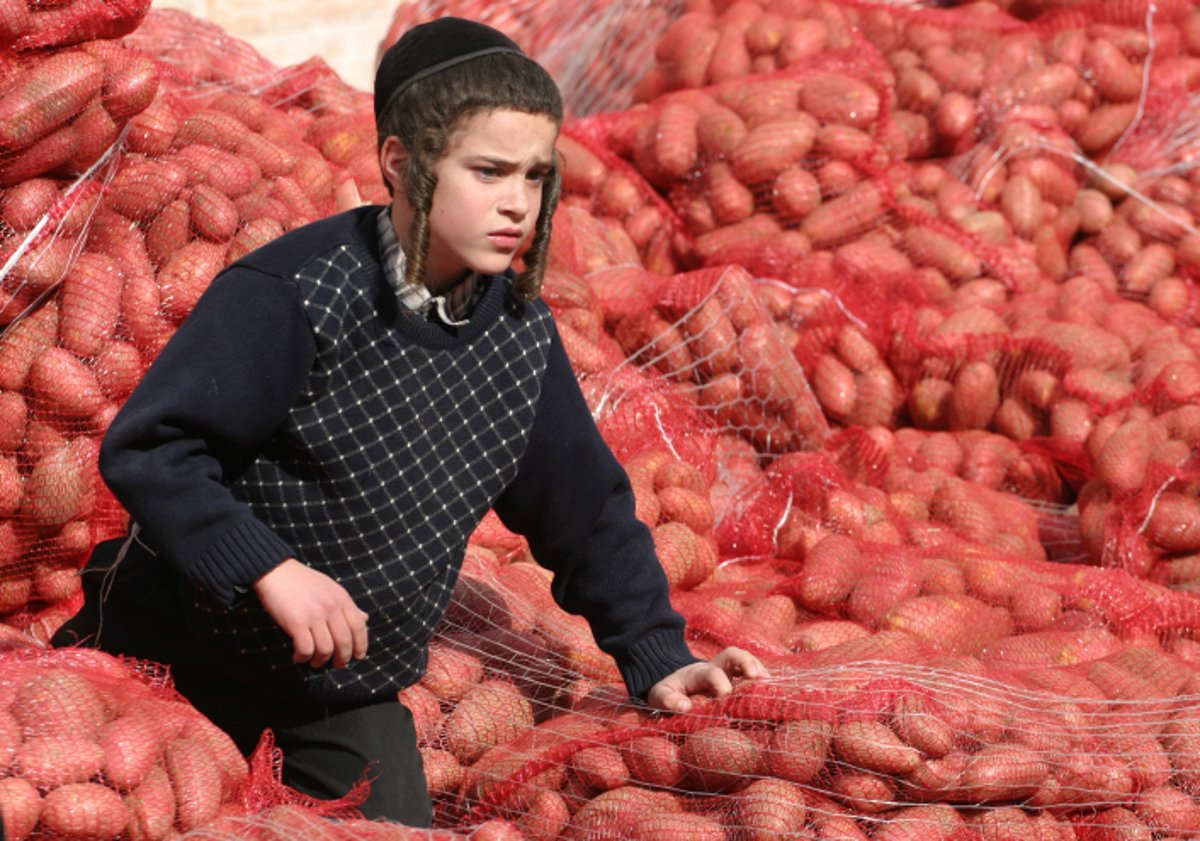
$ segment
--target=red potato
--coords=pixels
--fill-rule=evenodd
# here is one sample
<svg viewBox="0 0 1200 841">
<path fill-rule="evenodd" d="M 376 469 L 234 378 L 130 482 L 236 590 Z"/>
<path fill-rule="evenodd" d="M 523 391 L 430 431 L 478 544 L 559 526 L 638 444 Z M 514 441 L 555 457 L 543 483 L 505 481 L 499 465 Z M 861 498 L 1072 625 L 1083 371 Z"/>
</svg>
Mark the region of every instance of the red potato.
<svg viewBox="0 0 1200 841">
<path fill-rule="evenodd" d="M 121 128 L 98 101 L 93 101 L 85 109 L 70 125 L 78 138 L 72 157 L 65 163 L 65 170 L 74 173 L 82 173 L 103 157 L 111 148 L 115 149 L 115 144 L 121 133 Z"/>
<path fill-rule="evenodd" d="M 804 80 L 800 98 L 801 108 L 823 123 L 841 123 L 857 128 L 868 128 L 874 125 L 880 112 L 880 99 L 878 93 L 868 84 L 851 76 L 835 73 L 817 73 Z"/>
<path fill-rule="evenodd" d="M 724 827 L 717 819 L 705 815 L 685 812 L 669 813 L 648 810 L 640 814 L 630 828 L 630 837 L 645 839 L 645 841 L 673 841 L 681 837 L 694 838 L 698 841 L 725 841 L 727 836 Z"/>
<path fill-rule="evenodd" d="M 435 799 L 456 793 L 463 780 L 464 769 L 457 759 L 448 751 L 423 745 L 420 750 L 427 789 Z M 554 796 L 558 795 L 551 792 L 546 792 Z"/>
<path fill-rule="evenodd" d="M 740 637 L 785 646 L 797 619 L 797 611 L 793 600 L 788 596 L 773 594 L 753 601 L 748 604 L 740 617 L 735 634 Z"/>
<path fill-rule="evenodd" d="M 57 335 L 59 316 L 57 302 L 49 300 L 33 312 L 6 327 L 0 346 L 0 388 L 13 392 L 19 392 L 25 385 L 29 371 L 34 361 L 44 350 L 52 345 Z"/>
<path fill-rule="evenodd" d="M 986 429 L 990 424 L 1001 402 L 1000 383 L 995 368 L 986 361 L 977 360 L 964 364 L 954 377 L 949 403 L 948 420 L 951 429 Z"/>
<path fill-rule="evenodd" d="M 833 748 L 840 758 L 854 768 L 889 774 L 905 774 L 915 769 L 921 760 L 920 752 L 915 748 L 903 742 L 886 723 L 878 721 L 847 721 L 836 726 L 833 731 Z"/>
<path fill-rule="evenodd" d="M 104 397 L 94 372 L 65 347 L 49 347 L 39 353 L 29 369 L 28 387 L 35 407 L 51 415 L 64 415 L 70 418 L 88 418 L 103 407 Z"/>
<path fill-rule="evenodd" d="M 674 787 L 680 783 L 686 771 L 680 761 L 678 748 L 674 742 L 661 736 L 645 736 L 632 739 L 622 747 L 622 756 L 632 778 L 653 786 Z"/>
<path fill-rule="evenodd" d="M 6 710 L 0 710 L 0 773 L 7 773 L 23 740 L 23 734 L 19 722 Z"/>
<path fill-rule="evenodd" d="M 999 743 L 987 745 L 971 756 L 959 783 L 960 795 L 968 802 L 1019 801 L 1034 794 L 1046 779 L 1050 770 L 1047 761 L 1040 752 L 1017 744 Z"/>
<path fill-rule="evenodd" d="M 679 755 L 680 761 L 687 770 L 686 783 L 701 791 L 719 791 L 735 785 L 759 770 L 761 749 L 757 741 L 748 733 L 720 726 L 714 726 L 701 729 L 687 736 L 680 748 Z"/>
<path fill-rule="evenodd" d="M 738 23 L 722 23 L 717 27 L 718 38 L 706 72 L 708 81 L 713 84 L 742 78 L 751 72 L 751 55 L 747 47 L 744 34 L 745 26 Z"/>
<path fill-rule="evenodd" d="M 42 798 L 34 784 L 20 776 L 10 776 L 0 779 L 0 822 L 4 827 L 8 841 L 25 841 L 30 838 L 40 819 L 42 804 Z"/>
<path fill-rule="evenodd" d="M 121 791 L 130 791 L 140 786 L 149 771 L 161 757 L 163 744 L 163 734 L 157 722 L 145 716 L 135 715 L 124 715 L 110 722 L 100 731 L 98 741 L 105 754 L 103 772 L 105 783 Z"/>
<path fill-rule="evenodd" d="M 739 835 L 749 841 L 773 841 L 778 838 L 796 835 L 805 830 L 808 811 L 806 792 L 802 787 L 788 781 L 766 778 L 753 781 L 736 795 L 736 810 Z"/>
<path fill-rule="evenodd" d="M 698 534 L 711 531 L 715 522 L 715 512 L 706 490 L 704 494 L 688 488 L 676 487 L 668 487 L 658 491 L 661 516 L 682 523 Z"/>
<path fill-rule="evenodd" d="M 18 183 L 6 190 L 0 198 L 0 219 L 17 233 L 26 232 L 33 228 L 55 204 L 59 197 L 59 184 L 55 179 L 44 177 L 35 177 Z"/>
<path fill-rule="evenodd" d="M 60 735 L 27 737 L 14 758 L 13 771 L 43 790 L 74 783 L 84 783 L 101 773 L 105 759 L 104 749 L 91 737 Z"/>
<path fill-rule="evenodd" d="M 41 823 L 49 830 L 66 838 L 111 841 L 120 837 L 127 829 L 129 822 L 129 813 L 119 794 L 104 785 L 84 782 L 64 785 L 49 792 L 43 800 L 41 812 Z"/>
<path fill-rule="evenodd" d="M 896 698 L 890 714 L 890 726 L 901 740 L 921 752 L 924 756 L 934 759 L 940 759 L 948 755 L 956 745 L 956 731 L 930 700 L 921 695 L 905 694 Z"/>
<path fill-rule="evenodd" d="M 733 174 L 740 182 L 748 187 L 758 189 L 772 183 L 785 171 L 801 162 L 813 146 L 816 134 L 816 124 L 810 117 L 801 114 L 793 117 L 780 117 L 760 124 L 753 128 L 733 151 L 730 163 Z"/>
<path fill-rule="evenodd" d="M 781 171 L 776 178 L 771 191 L 774 212 L 784 224 L 794 224 L 814 210 L 821 203 L 821 187 L 815 176 L 802 166 L 790 166 Z"/>
<path fill-rule="evenodd" d="M 170 150 L 179 127 L 179 120 L 171 100 L 166 97 L 155 97 L 148 106 L 129 120 L 127 137 L 128 151 L 147 156 L 159 156 L 167 154 Z"/>
<path fill-rule="evenodd" d="M 1200 829 L 1200 807 L 1192 797 L 1177 788 L 1166 785 L 1141 790 L 1133 807 L 1134 813 L 1146 826 L 1165 835 L 1177 834 L 1183 837 Z"/>
<path fill-rule="evenodd" d="M 277 220 L 267 217 L 260 217 L 245 223 L 240 228 L 231 238 L 226 256 L 226 262 L 231 263 L 282 235 L 284 231 L 283 225 Z"/>
<path fill-rule="evenodd" d="M 735 178 L 728 163 L 718 160 L 706 164 L 705 177 L 707 181 L 706 195 L 711 206 L 714 222 L 719 226 L 732 224 L 743 220 L 751 216 L 755 209 L 755 198 L 752 191 Z"/>
<path fill-rule="evenodd" d="M 98 253 L 88 252 L 79 256 L 63 281 L 59 307 L 59 337 L 64 348 L 81 357 L 95 357 L 112 338 L 118 321 L 124 276 L 120 266 L 111 258 Z"/>
<path fill-rule="evenodd" d="M 60 526 L 73 519 L 83 517 L 90 513 L 94 504 L 97 477 L 96 464 L 99 442 L 82 436 L 52 447 L 38 458 L 26 480 L 21 512 L 33 522 L 45 527 Z"/>
<path fill-rule="evenodd" d="M 94 364 L 94 373 L 102 391 L 109 400 L 122 401 L 129 395 L 140 380 L 143 372 L 143 365 L 140 354 L 133 344 L 115 339 L 107 343 L 96 358 Z"/>
<path fill-rule="evenodd" d="M 873 181 L 863 181 L 843 194 L 824 202 L 807 216 L 801 224 L 800 230 L 810 239 L 814 247 L 822 247 L 850 239 L 868 230 L 882 220 L 887 212 L 882 191 Z"/>
<path fill-rule="evenodd" d="M 123 799 L 129 814 L 128 834 L 131 841 L 161 841 L 173 831 L 175 820 L 175 796 L 166 770 L 159 764 L 149 769 L 140 785 Z"/>
<path fill-rule="evenodd" d="M 131 157 L 127 164 L 114 177 L 109 187 L 108 203 L 112 208 L 132 221 L 150 221 L 180 194 L 188 178 L 186 171 L 171 161 Z"/>
<path fill-rule="evenodd" d="M 608 176 L 609 169 L 600 158 L 581 142 L 565 134 L 560 134 L 556 144 L 556 152 L 561 162 L 562 188 L 565 193 L 578 193 L 583 195 L 592 196 L 599 190 Z"/>
<path fill-rule="evenodd" d="M 867 568 L 867 562 L 859 552 L 855 542 L 846 536 L 830 535 L 819 542 L 808 552 L 801 575 L 799 599 L 803 607 L 820 612 L 832 612 L 848 598 Z"/>
<path fill-rule="evenodd" d="M 568 766 L 576 778 L 585 785 L 599 791 L 607 791 L 628 784 L 630 779 L 630 771 L 618 750 L 610 746 L 596 746 L 582 749 L 574 754 L 568 761 Z"/>
<path fill-rule="evenodd" d="M 1079 125 L 1072 134 L 1083 151 L 1092 156 L 1098 156 L 1111 146 L 1130 127 L 1138 112 L 1138 103 L 1133 102 L 1105 104 L 1093 109 L 1090 118 Z"/>
<path fill-rule="evenodd" d="M 847 606 L 847 614 L 849 618 L 871 628 L 877 628 L 891 609 L 905 600 L 916 596 L 920 590 L 920 572 L 912 563 L 902 558 L 885 558 L 875 563 L 856 581 L 850 594 Z M 852 530 L 861 533 L 866 529 L 859 527 Z"/>
<path fill-rule="evenodd" d="M 83 676 L 64 668 L 47 667 L 30 676 L 17 686 L 9 709 L 24 729 L 26 736 L 66 735 L 94 738 L 110 718 L 111 700 Z"/>
<path fill-rule="evenodd" d="M 222 802 L 222 772 L 216 760 L 202 743 L 184 738 L 176 738 L 167 742 L 163 750 L 163 763 L 169 777 L 176 805 L 176 815 L 179 828 L 185 832 L 203 825 L 217 816 Z"/>
<path fill-rule="evenodd" d="M 671 521 L 657 525 L 652 530 L 656 553 L 665 572 L 671 587 L 685 590 L 693 588 L 709 578 L 716 567 L 717 557 L 710 538 L 702 537 L 681 522 Z"/>
<path fill-rule="evenodd" d="M 15 150 L 29 147 L 83 111 L 86 106 L 99 95 L 104 78 L 103 62 L 79 50 L 64 50 L 37 61 L 8 79 L 0 96 L 0 148 Z"/>
<path fill-rule="evenodd" d="M 15 458 L 7 457 L 0 457 L 0 518 L 9 518 L 19 509 L 23 496 L 23 483 L 24 479 L 19 469 Z"/>
<path fill-rule="evenodd" d="M 648 122 L 645 136 L 639 145 L 643 174 L 653 183 L 664 186 L 685 176 L 696 166 L 699 149 L 696 128 L 699 115 L 695 108 L 683 101 L 670 101 L 663 105 L 655 120 Z"/>
<path fill-rule="evenodd" d="M 117 49 L 106 56 L 106 72 L 101 94 L 101 101 L 106 111 L 115 120 L 126 120 L 144 111 L 154 100 L 158 92 L 160 77 L 159 64 L 149 55 L 139 54 L 130 49 Z M 107 42 L 92 42 L 83 46 L 84 50 L 94 50 L 97 44 Z"/>
<path fill-rule="evenodd" d="M 992 643 L 1013 633 L 1013 624 L 1010 614 L 1002 608 L 993 607 L 968 595 L 959 593 L 943 593 L 917 596 L 899 603 L 885 614 L 882 621 L 882 627 L 905 631 L 933 646 L 958 654 L 976 654 Z"/>
<path fill-rule="evenodd" d="M 1192 552 L 1200 550 L 1200 501 L 1188 495 L 1167 491 L 1158 496 L 1153 503 L 1146 526 L 1146 537 L 1155 545 L 1165 550 L 1173 552 Z"/>
<path fill-rule="evenodd" d="M 455 708 L 449 714 L 444 725 L 448 748 L 464 765 L 474 762 L 489 748 L 509 741 L 533 726 L 533 715 L 530 701 L 509 682 L 490 678 L 471 688 Z"/>
<path fill-rule="evenodd" d="M 741 116 L 731 109 L 714 103 L 711 107 L 707 108 L 700 114 L 696 126 L 697 140 L 700 152 L 713 158 L 727 158 L 733 155 L 745 142 L 748 130 Z"/>
<path fill-rule="evenodd" d="M 897 802 L 897 785 L 893 777 L 870 772 L 847 769 L 840 769 L 831 777 L 828 790 L 833 797 L 854 812 L 870 815 L 874 815 L 886 811 Z"/>
<path fill-rule="evenodd" d="M 1042 666 L 1068 666 L 1074 663 L 1086 662 L 1110 655 L 1122 645 L 1121 640 L 1102 628 L 1074 631 L 1034 631 L 1001 639 L 988 645 L 979 657 L 997 667 L 1030 669 Z M 1088 682 L 1100 696 L 1099 688 Z"/>
<path fill-rule="evenodd" d="M 826 353 L 819 358 L 811 374 L 811 383 L 814 395 L 828 416 L 835 421 L 845 422 L 850 416 L 858 402 L 858 391 L 854 372 L 832 353 Z"/>
<path fill-rule="evenodd" d="M 190 313 L 204 291 L 225 264 L 226 249 L 221 245 L 200 240 L 192 240 L 170 257 L 157 276 L 162 312 L 174 322 L 179 323 Z"/>
<path fill-rule="evenodd" d="M 947 804 L 924 804 L 898 808 L 883 815 L 878 830 L 873 836 L 873 841 L 924 841 L 931 838 L 950 838 L 967 826 L 966 821 L 955 808 Z"/>
<path fill-rule="evenodd" d="M 430 647 L 427 667 L 418 684 L 430 690 L 440 700 L 450 703 L 458 703 L 471 688 L 483 679 L 483 663 L 475 654 L 447 645 L 434 642 Z"/>
<path fill-rule="evenodd" d="M 916 263 L 936 268 L 954 283 L 958 284 L 979 277 L 983 272 L 983 262 L 966 247 L 948 236 L 933 229 L 918 225 L 906 227 L 897 246 Z"/>
<path fill-rule="evenodd" d="M 529 841 L 554 841 L 563 831 L 571 817 L 571 812 L 563 796 L 557 792 L 542 790 L 530 794 L 525 797 L 526 803 L 516 818 L 517 825 Z"/>
<path fill-rule="evenodd" d="M 236 199 L 249 193 L 262 183 L 263 173 L 254 161 L 219 147 L 197 143 L 179 149 L 168 159 L 170 164 L 184 172 L 187 185 L 193 187 L 199 184 L 205 184 L 223 192 L 229 198 Z"/>
<path fill-rule="evenodd" d="M 223 242 L 229 240 L 238 229 L 239 221 L 238 212 L 233 202 L 222 192 L 216 188 L 199 182 L 191 187 L 191 194 L 188 200 L 189 220 L 197 234 L 215 242 Z"/>
</svg>

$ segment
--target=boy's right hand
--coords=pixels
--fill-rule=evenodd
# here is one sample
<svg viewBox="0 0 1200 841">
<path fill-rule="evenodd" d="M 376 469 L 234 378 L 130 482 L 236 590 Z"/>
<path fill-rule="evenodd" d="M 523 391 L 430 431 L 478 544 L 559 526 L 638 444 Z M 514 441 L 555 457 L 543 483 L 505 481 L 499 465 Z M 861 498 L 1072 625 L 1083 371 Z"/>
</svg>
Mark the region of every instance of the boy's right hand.
<svg viewBox="0 0 1200 841">
<path fill-rule="evenodd" d="M 261 577 L 252 587 L 267 613 L 292 638 L 294 649 L 293 661 L 319 668 L 332 661 L 334 668 L 344 668 L 352 659 L 362 659 L 366 655 L 368 639 L 366 623 L 368 614 L 358 608 L 346 590 L 332 578 L 293 559 L 288 559 Z"/>
</svg>

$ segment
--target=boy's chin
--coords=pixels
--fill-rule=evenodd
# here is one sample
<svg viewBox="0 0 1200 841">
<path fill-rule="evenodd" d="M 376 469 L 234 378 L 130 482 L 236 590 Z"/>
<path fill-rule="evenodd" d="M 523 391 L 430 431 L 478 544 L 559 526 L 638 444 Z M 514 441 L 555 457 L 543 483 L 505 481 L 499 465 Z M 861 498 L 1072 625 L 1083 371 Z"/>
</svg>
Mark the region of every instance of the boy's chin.
<svg viewBox="0 0 1200 841">
<path fill-rule="evenodd" d="M 513 258 L 496 256 L 497 258 L 474 261 L 469 265 L 469 269 L 481 275 L 499 275 L 505 273 L 513 264 Z"/>
</svg>

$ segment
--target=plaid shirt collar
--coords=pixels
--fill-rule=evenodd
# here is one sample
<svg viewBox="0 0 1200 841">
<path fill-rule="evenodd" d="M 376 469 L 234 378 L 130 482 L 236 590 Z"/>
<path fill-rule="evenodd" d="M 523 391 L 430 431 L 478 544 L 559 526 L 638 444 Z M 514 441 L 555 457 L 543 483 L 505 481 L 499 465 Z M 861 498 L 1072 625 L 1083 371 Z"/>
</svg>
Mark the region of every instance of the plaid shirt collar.
<svg viewBox="0 0 1200 841">
<path fill-rule="evenodd" d="M 475 272 L 471 272 L 464 280 L 444 295 L 434 296 L 424 285 L 406 283 L 405 278 L 406 258 L 395 231 L 389 206 L 382 208 L 377 220 L 377 225 L 385 277 L 397 294 L 398 300 L 409 310 L 432 320 L 437 320 L 448 326 L 459 327 L 466 325 L 486 286 Z"/>
</svg>

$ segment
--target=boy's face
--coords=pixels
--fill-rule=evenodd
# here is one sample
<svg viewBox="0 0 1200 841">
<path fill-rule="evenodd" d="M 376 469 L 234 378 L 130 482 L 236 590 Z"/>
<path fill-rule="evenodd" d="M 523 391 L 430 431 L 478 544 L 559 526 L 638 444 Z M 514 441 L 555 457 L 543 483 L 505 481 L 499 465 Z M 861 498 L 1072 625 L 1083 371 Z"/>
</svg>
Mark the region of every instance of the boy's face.
<svg viewBox="0 0 1200 841">
<path fill-rule="evenodd" d="M 505 109 L 476 114 L 463 121 L 453 134 L 443 157 L 434 167 L 438 181 L 432 198 L 429 245 L 426 260 L 426 285 L 437 295 L 451 288 L 471 270 L 486 274 L 498 274 L 506 270 L 534 229 L 540 211 L 543 187 L 553 168 L 558 126 L 550 117 Z M 412 213 L 400 188 L 396 192 L 392 215 L 402 242 L 405 242 Z"/>
</svg>

